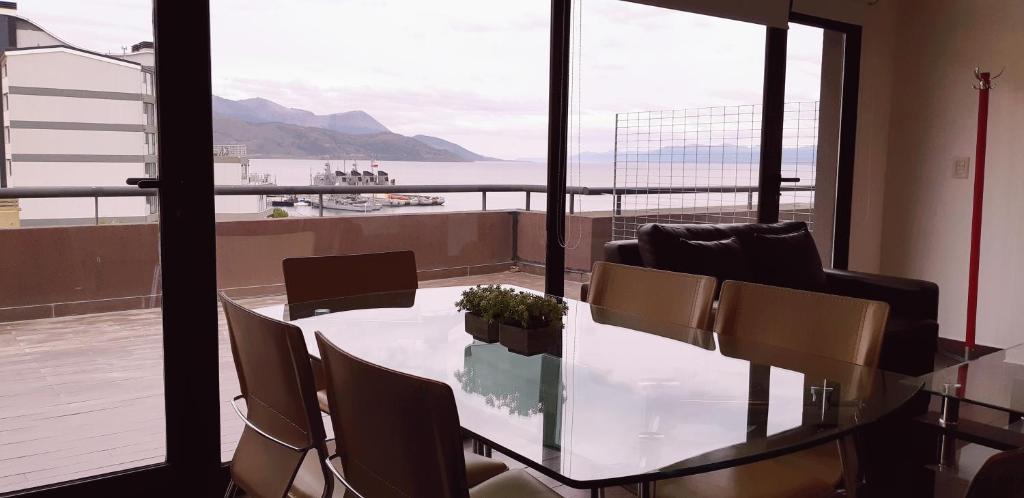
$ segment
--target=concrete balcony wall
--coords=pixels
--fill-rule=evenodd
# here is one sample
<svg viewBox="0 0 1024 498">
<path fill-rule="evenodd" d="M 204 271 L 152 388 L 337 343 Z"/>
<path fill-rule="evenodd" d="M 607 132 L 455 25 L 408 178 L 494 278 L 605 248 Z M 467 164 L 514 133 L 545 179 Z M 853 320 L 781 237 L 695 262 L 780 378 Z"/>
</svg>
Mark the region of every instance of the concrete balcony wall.
<svg viewBox="0 0 1024 498">
<path fill-rule="evenodd" d="M 415 252 L 421 279 L 443 278 L 505 270 L 513 264 L 512 228 L 515 212 L 487 212 L 431 213 L 399 215 L 378 215 L 223 222 L 218 224 L 218 282 L 221 289 L 233 289 L 232 295 L 263 295 L 283 291 L 281 260 L 287 257 L 364 253 L 400 250 L 411 250 Z"/>
<path fill-rule="evenodd" d="M 612 239 L 612 216 L 607 213 L 584 213 L 569 216 L 567 224 L 566 251 L 566 271 L 581 277 L 583 273 L 589 273 L 593 263 L 603 259 L 603 245 Z M 539 271 L 543 269 L 546 251 L 546 212 L 519 212 L 517 227 L 517 260 L 525 270 L 530 271 L 532 266 Z"/>
<path fill-rule="evenodd" d="M 279 219 L 217 222 L 218 252 L 218 286 L 237 296 L 283 293 L 282 259 L 286 257 L 405 250 L 415 250 L 421 280 L 503 271 L 514 264 L 513 226 L 515 211 L 478 212 Z M 0 322 L 154 307 L 159 305 L 160 283 L 157 224 L 138 224 L 33 228 L 0 230 L 0 271 L 7 285 L 0 287 Z"/>
<path fill-rule="evenodd" d="M 516 266 L 535 275 L 545 272 L 546 213 L 525 211 L 490 211 L 486 212 L 455 212 L 221 221 L 217 223 L 218 287 L 234 297 L 252 297 L 284 293 L 281 260 L 288 257 L 335 255 L 402 250 L 415 251 L 420 280 L 437 279 L 500 272 Z M 158 224 L 151 223 L 86 226 L 49 227 L 0 230 L 0 271 L 7 285 L 0 287 L 0 322 L 158 307 L 161 293 Z M 611 213 L 578 213 L 567 217 L 566 279 L 585 282 L 594 262 L 603 260 L 603 245 L 613 238 Z M 678 221 L 696 223 L 745 221 L 756 216 L 752 211 L 680 214 Z M 784 211 L 783 219 L 811 219 L 809 214 Z M 634 223 L 650 221 L 639 216 Z M 629 212 L 622 223 L 631 222 Z"/>
</svg>

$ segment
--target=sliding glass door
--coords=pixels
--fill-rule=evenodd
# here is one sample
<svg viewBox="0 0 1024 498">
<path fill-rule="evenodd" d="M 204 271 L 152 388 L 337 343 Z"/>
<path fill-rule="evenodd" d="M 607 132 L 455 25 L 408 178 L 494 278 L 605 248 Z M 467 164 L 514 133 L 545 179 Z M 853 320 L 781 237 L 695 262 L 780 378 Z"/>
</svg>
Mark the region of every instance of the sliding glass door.
<svg viewBox="0 0 1024 498">
<path fill-rule="evenodd" d="M 856 132 L 861 27 L 793 13 L 789 30 L 770 29 L 766 44 L 768 63 L 766 72 L 760 191 L 763 198 L 759 218 L 760 222 L 805 221 L 815 238 L 824 265 L 844 269 L 848 261 L 853 170 Z"/>
<path fill-rule="evenodd" d="M 138 0 L 74 4 L 0 2 L 0 25 L 5 165 L 0 180 L 3 253 L 0 262 L 9 291 L 0 295 L 0 366 L 4 380 L 0 400 L 0 496 L 208 496 L 222 492 L 223 474 L 218 456 L 216 304 L 212 297 L 214 278 L 212 194 L 212 162 L 208 152 L 210 137 L 208 38 L 204 2 L 194 2 L 188 10 L 170 1 Z"/>
</svg>

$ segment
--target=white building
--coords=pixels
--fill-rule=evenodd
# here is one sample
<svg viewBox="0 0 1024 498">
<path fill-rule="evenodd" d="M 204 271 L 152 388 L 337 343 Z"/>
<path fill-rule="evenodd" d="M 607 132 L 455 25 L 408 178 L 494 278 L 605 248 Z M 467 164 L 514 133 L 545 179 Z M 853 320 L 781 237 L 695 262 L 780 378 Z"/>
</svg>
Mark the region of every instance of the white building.
<svg viewBox="0 0 1024 498">
<path fill-rule="evenodd" d="M 1 151 L 5 162 L 0 175 L 0 187 L 55 186 L 124 186 L 127 178 L 157 176 L 157 130 L 154 71 L 155 55 L 152 42 L 142 42 L 133 46 L 130 53 L 111 55 L 100 54 L 70 45 L 16 13 L 16 4 L 0 1 L 0 84 L 4 137 Z M 156 210 L 155 199 L 143 197 L 99 198 L 97 214 L 94 199 L 20 199 L 21 223 L 26 226 L 78 223 L 97 217 L 109 223 L 153 220 Z M 249 182 L 248 163 L 244 157 L 217 157 L 216 177 L 218 184 L 237 185 Z M 264 209 L 262 195 L 217 201 L 219 209 L 230 217 L 260 212 Z"/>
<path fill-rule="evenodd" d="M 269 175 L 252 174 L 249 169 L 249 162 L 247 156 L 247 150 L 245 145 L 214 145 L 214 185 L 270 184 Z M 235 195 L 233 196 L 216 196 L 215 201 L 215 208 L 218 220 L 251 219 L 255 213 L 262 217 L 267 210 L 267 198 L 263 195 Z"/>
</svg>

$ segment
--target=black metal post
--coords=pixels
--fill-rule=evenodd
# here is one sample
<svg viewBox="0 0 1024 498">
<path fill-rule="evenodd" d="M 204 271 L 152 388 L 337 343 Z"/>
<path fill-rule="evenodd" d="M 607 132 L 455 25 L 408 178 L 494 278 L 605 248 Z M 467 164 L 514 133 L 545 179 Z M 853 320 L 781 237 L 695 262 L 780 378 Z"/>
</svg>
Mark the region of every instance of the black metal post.
<svg viewBox="0 0 1024 498">
<path fill-rule="evenodd" d="M 768 26 L 766 36 L 762 116 L 758 209 L 758 221 L 762 223 L 778 222 L 783 141 L 784 103 L 786 76 L 787 30 Z"/>
<path fill-rule="evenodd" d="M 572 0 L 551 0 L 549 75 L 549 90 L 547 204 L 546 231 L 545 290 L 549 295 L 564 296 L 565 252 L 561 244 L 565 219 L 567 124 L 568 120 L 569 74 Z"/>
<path fill-rule="evenodd" d="M 179 2 L 155 0 L 156 81 L 159 128 L 160 249 L 163 287 L 162 306 L 167 459 L 172 475 L 170 496 L 213 496 L 223 493 L 221 469 L 218 328 L 218 312 L 216 298 L 216 256 L 212 126 L 210 21 L 208 0 L 198 0 L 184 10 Z"/>
<path fill-rule="evenodd" d="M 857 110 L 859 103 L 859 89 L 862 31 L 859 26 L 852 26 L 845 34 L 843 80 L 840 125 L 840 142 L 838 162 L 836 201 L 834 224 L 833 267 L 839 269 L 847 269 L 849 264 L 849 252 L 852 211 L 855 153 L 857 132 Z"/>
</svg>

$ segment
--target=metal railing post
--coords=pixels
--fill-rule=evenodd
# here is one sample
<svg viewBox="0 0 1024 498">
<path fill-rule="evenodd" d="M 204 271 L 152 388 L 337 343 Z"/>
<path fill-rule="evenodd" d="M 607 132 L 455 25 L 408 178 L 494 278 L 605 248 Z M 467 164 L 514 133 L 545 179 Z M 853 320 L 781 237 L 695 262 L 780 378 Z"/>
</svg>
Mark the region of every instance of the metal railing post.
<svg viewBox="0 0 1024 498">
<path fill-rule="evenodd" d="M 487 194 L 486 190 L 481 192 L 482 196 L 482 211 L 487 211 Z"/>
<path fill-rule="evenodd" d="M 527 191 L 525 193 L 525 210 L 530 212 L 531 208 L 531 192 Z"/>
<path fill-rule="evenodd" d="M 753 189 L 748 189 L 747 194 L 748 199 L 747 200 L 747 207 L 748 211 L 753 209 Z"/>
<path fill-rule="evenodd" d="M 614 214 L 620 216 L 622 215 L 622 195 L 614 195 Z"/>
<path fill-rule="evenodd" d="M 323 194 L 318 194 L 319 198 L 319 217 L 323 217 L 324 213 L 324 209 Z"/>
<path fill-rule="evenodd" d="M 575 194 L 570 193 L 569 196 L 569 212 L 570 214 L 574 214 L 575 210 Z"/>
<path fill-rule="evenodd" d="M 100 224 L 99 213 L 99 196 L 94 196 L 94 215 L 95 225 L 99 225 Z"/>
</svg>

